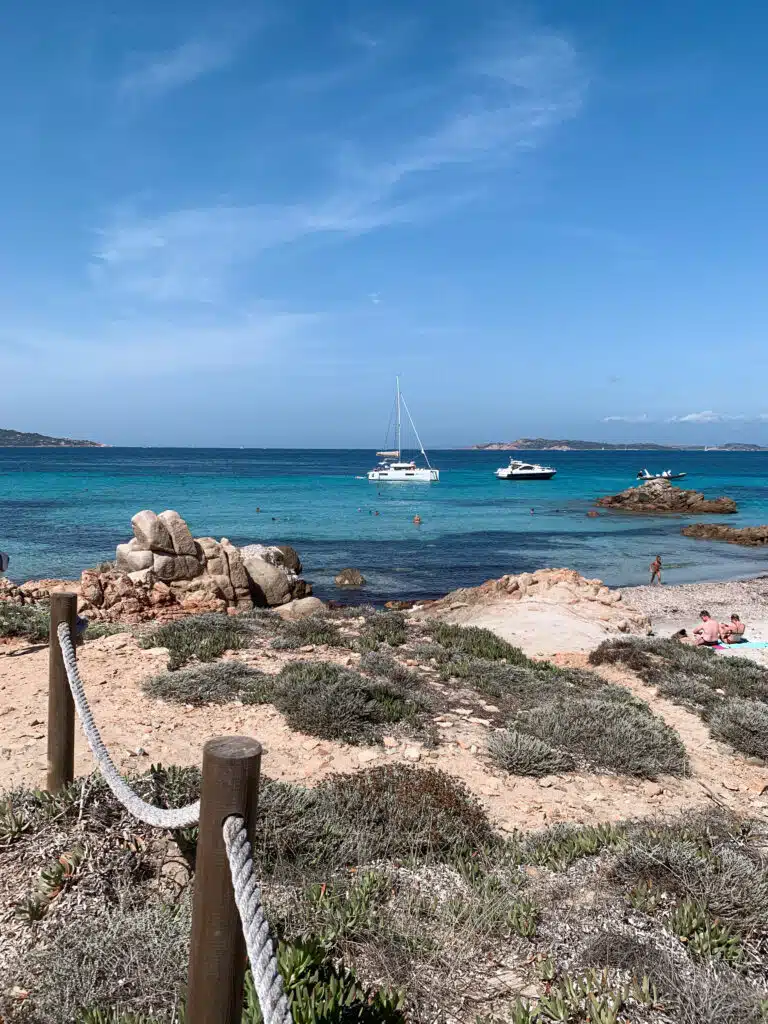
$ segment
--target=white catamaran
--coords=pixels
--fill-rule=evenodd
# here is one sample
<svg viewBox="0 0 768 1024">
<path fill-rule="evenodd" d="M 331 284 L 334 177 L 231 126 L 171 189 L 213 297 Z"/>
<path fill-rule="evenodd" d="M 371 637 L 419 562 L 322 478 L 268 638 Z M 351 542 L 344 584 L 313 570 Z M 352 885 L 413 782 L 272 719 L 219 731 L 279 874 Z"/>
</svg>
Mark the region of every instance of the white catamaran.
<svg viewBox="0 0 768 1024">
<path fill-rule="evenodd" d="M 400 380 L 399 375 L 396 380 L 395 425 L 395 449 L 376 452 L 377 456 L 383 460 L 367 474 L 369 481 L 382 482 L 435 482 L 439 480 L 439 470 L 431 466 L 405 400 L 400 392 Z M 406 461 L 402 459 L 401 434 L 401 409 L 405 411 L 416 438 L 420 452 L 426 462 L 426 467 L 417 466 L 414 460 Z"/>
</svg>

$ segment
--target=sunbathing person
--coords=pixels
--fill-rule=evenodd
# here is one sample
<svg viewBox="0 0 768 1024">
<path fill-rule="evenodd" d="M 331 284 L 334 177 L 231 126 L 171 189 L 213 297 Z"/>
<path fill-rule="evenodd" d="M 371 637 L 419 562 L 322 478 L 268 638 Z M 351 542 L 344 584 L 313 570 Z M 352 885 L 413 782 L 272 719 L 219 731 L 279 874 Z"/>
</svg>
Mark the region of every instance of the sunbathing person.
<svg viewBox="0 0 768 1024">
<path fill-rule="evenodd" d="M 732 614 L 730 623 L 721 623 L 719 633 L 721 640 L 727 644 L 744 643 L 745 625 L 737 614 Z"/>
<path fill-rule="evenodd" d="M 700 613 L 702 624 L 693 630 L 693 641 L 695 645 L 700 645 L 713 646 L 720 642 L 720 625 L 716 620 L 712 619 L 708 611 L 702 610 Z"/>
</svg>

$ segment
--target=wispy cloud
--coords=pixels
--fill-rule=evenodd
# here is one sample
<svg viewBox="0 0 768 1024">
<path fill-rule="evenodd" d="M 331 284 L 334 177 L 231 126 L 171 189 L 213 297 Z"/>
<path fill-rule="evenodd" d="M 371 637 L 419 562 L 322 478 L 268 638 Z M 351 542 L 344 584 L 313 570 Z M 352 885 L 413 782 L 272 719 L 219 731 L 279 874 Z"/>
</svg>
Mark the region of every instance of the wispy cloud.
<svg viewBox="0 0 768 1024">
<path fill-rule="evenodd" d="M 604 417 L 602 422 L 606 423 L 623 422 L 621 423 L 636 424 L 647 423 L 652 422 L 646 413 L 636 415 L 613 415 Z"/>
<path fill-rule="evenodd" d="M 192 39 L 169 51 L 139 58 L 134 67 L 123 75 L 118 84 L 118 91 L 122 97 L 135 100 L 146 100 L 155 98 L 187 84 L 229 63 L 235 52 L 234 41 Z"/>
<path fill-rule="evenodd" d="M 750 414 L 733 414 L 721 413 L 711 410 L 699 411 L 669 418 L 666 422 L 673 423 L 704 424 L 716 424 L 734 422 L 755 423 L 768 421 L 768 413 Z"/>
<path fill-rule="evenodd" d="M 475 195 L 474 182 L 489 169 L 507 166 L 538 147 L 556 126 L 579 111 L 587 81 L 577 53 L 566 39 L 544 32 L 501 36 L 447 73 L 441 113 L 423 98 L 424 108 L 412 112 L 407 122 L 422 126 L 382 150 L 370 142 L 345 143 L 343 156 L 328 154 L 336 174 L 324 192 L 280 204 L 214 205 L 168 211 L 151 218 L 124 210 L 99 230 L 93 268 L 95 279 L 156 301 L 217 301 L 231 276 L 265 251 L 316 236 L 354 237 L 387 227 L 445 215 Z M 124 88 L 137 95 L 155 94 L 177 86 L 225 62 L 230 51 L 219 45 L 188 44 L 132 73 Z M 463 170 L 459 179 L 449 171 Z"/>
<path fill-rule="evenodd" d="M 363 170 L 373 186 L 386 194 L 413 176 L 441 170 L 452 165 L 472 165 L 477 169 L 507 163 L 521 153 L 538 147 L 553 128 L 575 115 L 580 109 L 588 82 L 575 49 L 566 39 L 548 33 L 508 34 L 457 70 L 462 96 L 433 128 L 407 144 L 400 151 Z"/>
<path fill-rule="evenodd" d="M 44 353 L 45 373 L 66 378 L 81 373 L 84 364 L 92 377 L 111 376 L 118 370 L 124 378 L 146 376 L 149 367 L 152 375 L 175 374 L 204 370 L 211 371 L 234 365 L 241 367 L 263 365 L 279 353 L 283 356 L 299 345 L 303 349 L 326 327 L 328 317 L 322 312 L 295 310 L 268 303 L 257 303 L 222 315 L 206 316 L 205 310 L 169 318 L 152 309 L 143 310 L 121 317 L 102 315 L 92 324 L 68 332 L 24 325 L 12 328 L 8 333 L 30 366 L 40 363 L 40 354 Z"/>
</svg>

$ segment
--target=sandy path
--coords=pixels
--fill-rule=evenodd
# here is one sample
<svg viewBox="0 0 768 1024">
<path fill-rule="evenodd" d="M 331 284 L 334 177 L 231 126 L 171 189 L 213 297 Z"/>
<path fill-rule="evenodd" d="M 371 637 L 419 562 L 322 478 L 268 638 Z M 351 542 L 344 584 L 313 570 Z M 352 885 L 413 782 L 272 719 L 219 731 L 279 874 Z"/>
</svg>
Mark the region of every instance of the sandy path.
<svg viewBox="0 0 768 1024">
<path fill-rule="evenodd" d="M 419 760 L 461 778 L 481 800 L 499 826 L 505 829 L 538 827 L 557 820 L 588 822 L 673 812 L 683 807 L 711 804 L 713 799 L 744 814 L 768 814 L 768 769 L 754 765 L 712 740 L 699 718 L 655 696 L 654 691 L 617 668 L 606 669 L 606 677 L 633 690 L 678 730 L 688 748 L 695 774 L 690 780 L 664 779 L 657 783 L 605 776 L 576 774 L 539 780 L 504 775 L 489 765 L 485 751 L 489 728 L 482 719 L 488 708 L 480 697 L 438 718 L 442 743 L 433 751 L 406 742 L 390 747 L 352 747 L 291 732 L 280 713 L 270 706 L 246 707 L 236 704 L 198 708 L 169 704 L 142 694 L 140 681 L 164 669 L 165 652 L 141 650 L 132 636 L 120 635 L 88 642 L 79 654 L 82 675 L 97 723 L 116 763 L 127 770 L 145 770 L 151 763 L 199 764 L 204 741 L 214 735 L 240 733 L 257 737 L 265 747 L 263 770 L 269 777 L 311 784 L 329 774 L 392 761 Z M 46 768 L 47 649 L 6 641 L 0 652 L 0 784 L 5 788 L 43 784 Z M 243 657 L 266 671 L 275 671 L 286 655 L 254 650 Z M 78 726 L 76 734 L 76 775 L 92 771 L 93 761 Z M 559 662 L 584 665 L 583 653 L 557 656 Z"/>
<path fill-rule="evenodd" d="M 768 578 L 760 577 L 755 579 L 708 584 L 695 584 L 631 587 L 623 591 L 626 603 L 651 616 L 655 634 L 667 638 L 683 628 L 689 632 L 699 624 L 699 612 L 705 608 L 717 620 L 728 622 L 732 612 L 738 613 L 747 626 L 746 635 L 750 640 L 768 641 Z M 732 653 L 768 666 L 768 649 L 752 649 L 735 647 L 722 656 L 728 656 Z"/>
<path fill-rule="evenodd" d="M 476 605 L 443 617 L 448 621 L 489 629 L 533 657 L 550 657 L 562 650 L 585 653 L 595 649 L 603 640 L 616 636 L 615 631 L 609 632 L 600 621 L 577 617 L 569 606 L 551 602 L 530 600 L 515 602 L 503 601 Z"/>
</svg>

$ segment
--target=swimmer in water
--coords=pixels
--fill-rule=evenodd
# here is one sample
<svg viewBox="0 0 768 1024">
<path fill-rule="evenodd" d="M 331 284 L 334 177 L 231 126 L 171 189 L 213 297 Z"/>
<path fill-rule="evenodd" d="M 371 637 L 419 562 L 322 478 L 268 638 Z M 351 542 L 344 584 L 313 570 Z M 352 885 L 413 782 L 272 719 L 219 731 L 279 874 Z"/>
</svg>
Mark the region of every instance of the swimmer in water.
<svg viewBox="0 0 768 1024">
<path fill-rule="evenodd" d="M 416 525 L 420 525 L 422 521 L 421 517 L 418 514 L 413 517 L 413 523 Z"/>
</svg>

